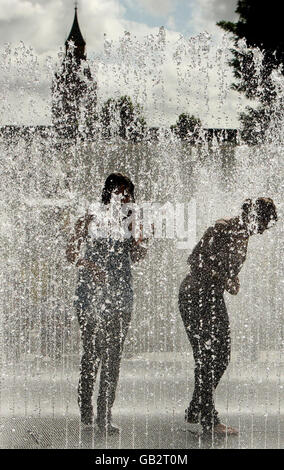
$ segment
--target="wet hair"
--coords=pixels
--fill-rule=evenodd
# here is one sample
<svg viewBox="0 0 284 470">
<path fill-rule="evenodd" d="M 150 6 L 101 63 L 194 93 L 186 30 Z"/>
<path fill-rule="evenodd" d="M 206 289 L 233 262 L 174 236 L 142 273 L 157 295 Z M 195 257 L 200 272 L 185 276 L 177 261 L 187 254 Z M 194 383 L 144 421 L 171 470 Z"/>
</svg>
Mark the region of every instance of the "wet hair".
<svg viewBox="0 0 284 470">
<path fill-rule="evenodd" d="M 270 221 L 272 221 L 276 222 L 278 219 L 277 214 L 276 207 L 272 199 L 268 198 L 258 198 L 255 203 L 258 220 L 262 222 L 266 227 Z"/>
<path fill-rule="evenodd" d="M 130 179 L 126 176 L 120 173 L 111 173 L 107 178 L 105 182 L 104 187 L 102 191 L 102 201 L 104 204 L 108 204 L 110 202 L 113 191 L 118 188 L 122 186 L 123 186 L 128 190 L 131 197 L 131 202 L 135 203 L 134 192 L 134 185 Z"/>
<path fill-rule="evenodd" d="M 249 199 L 245 200 L 242 206 L 242 217 L 244 221 L 248 222 L 250 213 L 255 212 L 255 220 L 258 225 L 263 225 L 267 227 L 269 222 L 272 221 L 276 222 L 278 220 L 276 207 L 272 199 L 268 198 L 260 197 L 255 200 Z"/>
</svg>

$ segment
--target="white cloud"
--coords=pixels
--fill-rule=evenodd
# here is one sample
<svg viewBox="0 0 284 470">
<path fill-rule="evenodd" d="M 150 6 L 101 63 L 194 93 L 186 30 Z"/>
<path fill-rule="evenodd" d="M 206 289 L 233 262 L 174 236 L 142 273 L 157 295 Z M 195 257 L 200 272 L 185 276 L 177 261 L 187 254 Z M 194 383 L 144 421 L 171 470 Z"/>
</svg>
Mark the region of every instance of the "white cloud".
<svg viewBox="0 0 284 470">
<path fill-rule="evenodd" d="M 14 20 L 18 18 L 28 18 L 34 15 L 41 14 L 43 10 L 43 6 L 38 3 L 35 3 L 31 1 L 25 0 L 0 0 L 0 21 L 9 21 Z"/>
<path fill-rule="evenodd" d="M 166 26 L 168 26 L 166 27 L 172 30 L 175 30 L 176 28 L 176 24 L 174 16 L 169 16 L 167 20 Z"/>
<path fill-rule="evenodd" d="M 18 44 L 21 40 L 27 45 L 32 45 L 38 53 L 56 52 L 60 46 L 64 44 L 72 25 L 74 14 L 74 1 L 51 0 L 47 1 L 41 0 L 0 0 L 0 43 L 7 42 Z M 81 0 L 79 10 L 79 22 L 81 26 L 83 34 L 90 48 L 94 47 L 98 48 L 102 47 L 104 33 L 119 36 L 123 31 L 123 19 L 124 9 L 118 0 Z"/>
<path fill-rule="evenodd" d="M 163 16 L 163 17 L 167 16 L 174 11 L 178 3 L 178 0 L 154 0 L 156 1 L 150 0 L 137 0 L 136 2 L 137 6 L 144 9 L 150 14 L 156 16 Z"/>
<path fill-rule="evenodd" d="M 192 14 L 189 23 L 191 30 L 196 34 L 205 31 L 216 36 L 221 36 L 221 29 L 215 24 L 221 20 L 234 21 L 237 17 L 235 11 L 237 4 L 237 0 L 191 0 L 191 7 Z"/>
</svg>

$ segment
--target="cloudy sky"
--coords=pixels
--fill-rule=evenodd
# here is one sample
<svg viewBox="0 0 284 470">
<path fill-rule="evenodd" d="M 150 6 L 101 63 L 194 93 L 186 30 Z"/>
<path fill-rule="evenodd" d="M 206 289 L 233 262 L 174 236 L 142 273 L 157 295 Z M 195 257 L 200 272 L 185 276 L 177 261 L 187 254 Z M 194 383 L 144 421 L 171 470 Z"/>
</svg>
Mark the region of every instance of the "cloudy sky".
<svg viewBox="0 0 284 470">
<path fill-rule="evenodd" d="M 226 63 L 230 57 L 229 50 L 232 44 L 229 37 L 215 23 L 220 20 L 234 20 L 237 0 L 78 0 L 78 12 L 80 27 L 87 44 L 87 53 L 91 68 L 98 82 L 99 103 L 110 96 L 127 93 L 143 105 L 148 122 L 153 125 L 165 125 L 174 123 L 180 112 L 189 112 L 200 117 L 204 126 L 225 127 L 238 127 L 238 112 L 246 105 L 243 97 L 231 90 L 232 72 Z M 56 62 L 60 62 L 60 53 L 72 25 L 74 13 L 74 0 L 0 0 L 0 77 L 1 123 L 48 123 L 50 118 L 50 83 Z"/>
</svg>

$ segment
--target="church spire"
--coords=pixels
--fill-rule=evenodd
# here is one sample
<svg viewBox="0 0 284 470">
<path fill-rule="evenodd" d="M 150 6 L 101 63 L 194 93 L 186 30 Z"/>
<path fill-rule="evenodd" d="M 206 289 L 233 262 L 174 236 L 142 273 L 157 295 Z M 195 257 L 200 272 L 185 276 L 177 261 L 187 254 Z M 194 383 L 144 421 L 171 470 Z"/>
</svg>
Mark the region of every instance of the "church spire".
<svg viewBox="0 0 284 470">
<path fill-rule="evenodd" d="M 86 43 L 83 37 L 79 26 L 77 13 L 78 5 L 77 7 L 77 2 L 75 2 L 75 12 L 73 24 L 71 30 L 67 39 L 65 43 L 66 48 L 66 52 L 67 52 L 69 45 L 69 41 L 73 42 L 75 46 L 74 54 L 78 60 L 82 60 L 86 59 L 85 53 L 85 49 Z"/>
<path fill-rule="evenodd" d="M 86 138 L 94 135 L 95 129 L 97 94 L 97 85 L 92 76 L 90 68 L 86 60 L 85 49 L 86 43 L 81 33 L 78 21 L 77 12 L 77 3 L 76 1 L 74 20 L 70 33 L 65 43 L 66 49 L 66 55 L 63 60 L 60 69 L 55 74 L 52 86 L 52 121 L 59 136 L 74 138 L 82 131 L 81 137 Z M 74 47 L 70 47 L 69 41 L 73 41 Z"/>
</svg>

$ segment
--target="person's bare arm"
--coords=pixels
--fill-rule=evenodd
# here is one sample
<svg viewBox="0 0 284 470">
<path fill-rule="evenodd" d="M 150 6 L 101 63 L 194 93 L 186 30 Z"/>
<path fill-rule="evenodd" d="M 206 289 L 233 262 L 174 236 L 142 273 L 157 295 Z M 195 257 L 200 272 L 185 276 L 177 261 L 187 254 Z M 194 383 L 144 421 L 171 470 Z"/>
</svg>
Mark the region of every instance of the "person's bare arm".
<svg viewBox="0 0 284 470">
<path fill-rule="evenodd" d="M 69 240 L 67 245 L 66 252 L 66 256 L 67 260 L 71 263 L 75 262 L 80 252 L 81 245 L 86 239 L 88 231 L 88 227 L 91 220 L 91 216 L 87 215 L 78 219 L 75 225 L 74 233 Z"/>
<path fill-rule="evenodd" d="M 229 292 L 234 296 L 238 293 L 240 286 L 238 275 L 244 261 L 243 253 L 241 249 L 242 247 L 237 233 L 233 231 L 232 220 L 221 219 L 216 222 L 214 226 L 209 227 L 188 258 L 188 264 L 195 266 L 202 270 L 204 276 L 215 281 L 224 287 Z"/>
<path fill-rule="evenodd" d="M 130 257 L 132 262 L 138 262 L 145 258 L 147 254 L 148 250 L 149 249 L 144 246 L 141 246 L 141 243 L 146 243 L 146 238 L 145 240 L 141 240 L 135 241 L 133 238 L 132 245 L 130 251 Z"/>
<path fill-rule="evenodd" d="M 140 228 L 140 234 L 138 239 L 133 238 L 132 241 L 132 245 L 130 251 L 130 257 L 132 262 L 138 262 L 142 260 L 146 257 L 148 250 L 147 244 L 149 240 L 148 238 L 143 238 L 143 227 L 141 223 Z M 152 224 L 152 232 L 154 236 L 154 227 Z M 132 225 L 132 224 L 130 224 L 129 228 L 131 231 Z"/>
<path fill-rule="evenodd" d="M 85 216 L 80 218 L 76 223 L 74 233 L 70 239 L 67 245 L 66 254 L 67 259 L 70 263 L 74 263 L 77 259 L 76 265 L 78 268 L 83 267 L 91 271 L 96 282 L 98 281 L 103 282 L 105 279 L 105 273 L 93 262 L 89 260 L 82 258 L 78 258 L 80 251 L 81 246 L 85 241 L 88 234 L 88 228 L 91 221 L 93 217 L 87 213 Z"/>
<path fill-rule="evenodd" d="M 239 291 L 240 287 L 240 282 L 238 276 L 234 277 L 236 278 L 228 279 L 225 285 L 225 290 L 232 295 L 237 295 Z"/>
<path fill-rule="evenodd" d="M 243 236 L 237 232 L 236 229 L 229 224 L 223 231 L 221 236 L 220 251 L 220 259 L 223 260 L 222 267 L 222 276 L 225 280 L 224 288 L 232 295 L 237 295 L 240 288 L 240 284 L 239 280 L 238 275 L 242 267 L 246 257 L 247 245 L 247 240 L 241 237 Z"/>
</svg>

